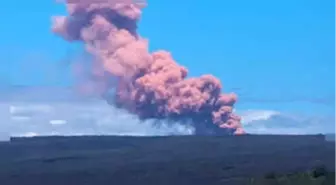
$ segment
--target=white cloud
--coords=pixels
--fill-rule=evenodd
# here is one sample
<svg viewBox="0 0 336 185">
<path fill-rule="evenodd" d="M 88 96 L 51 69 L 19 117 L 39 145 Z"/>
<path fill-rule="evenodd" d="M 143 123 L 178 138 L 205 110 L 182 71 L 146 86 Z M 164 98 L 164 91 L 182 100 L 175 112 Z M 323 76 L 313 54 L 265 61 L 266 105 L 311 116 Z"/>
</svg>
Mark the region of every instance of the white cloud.
<svg viewBox="0 0 336 185">
<path fill-rule="evenodd" d="M 67 121 L 65 120 L 51 120 L 48 122 L 52 125 L 62 125 L 67 124 Z"/>
<path fill-rule="evenodd" d="M 310 115 L 294 114 L 284 113 L 268 110 L 250 110 L 248 111 L 242 111 L 243 121 L 244 126 L 247 132 L 251 133 L 264 134 L 312 134 L 323 133 L 321 134 L 330 133 L 334 133 L 335 127 L 335 116 Z"/>
<path fill-rule="evenodd" d="M 27 133 L 23 133 L 23 134 L 19 136 L 27 137 L 31 137 L 38 136 L 38 134 L 34 132 L 25 132 Z"/>
<path fill-rule="evenodd" d="M 245 110 L 247 111 L 243 111 L 239 114 L 242 116 L 242 123 L 245 125 L 247 125 L 255 121 L 263 120 L 267 120 L 271 118 L 272 116 L 276 115 L 280 115 L 281 113 L 276 111 L 268 110 Z"/>
<path fill-rule="evenodd" d="M 140 121 L 137 117 L 129 114 L 122 110 L 113 108 L 102 101 L 85 99 L 85 101 L 68 88 L 63 88 L 53 87 L 49 88 L 31 87 L 27 88 L 17 87 L 0 89 L 0 117 L 4 118 L 0 124 L 0 130 L 5 130 L 12 135 L 25 135 L 32 132 L 39 135 L 56 135 L 100 134 L 123 135 L 157 135 L 186 134 L 188 135 L 193 133 L 193 128 L 185 125 L 177 124 L 167 124 L 161 123 L 160 126 L 154 126 L 155 120 Z"/>
<path fill-rule="evenodd" d="M 74 100 L 71 96 L 71 93 L 53 89 L 50 91 L 43 89 L 34 93 L 35 91 L 29 89 L 29 93 L 7 93 L 8 99 L 3 99 L 0 103 L 0 138 L 8 138 L 8 134 L 23 136 L 50 135 L 100 135 L 104 134 L 119 135 L 135 135 L 139 136 L 154 135 L 189 135 L 193 133 L 193 128 L 185 124 L 166 124 L 163 122 L 156 124 L 156 120 L 141 121 L 135 116 L 129 114 L 125 111 L 111 107 L 102 101 L 79 101 L 77 96 Z M 293 115 L 273 110 L 237 110 L 238 114 L 242 115 L 242 121 L 246 130 L 250 133 L 269 134 L 297 134 L 320 133 L 329 133 L 334 130 L 334 117 L 320 116 Z M 55 92 L 59 96 L 54 96 Z"/>
</svg>

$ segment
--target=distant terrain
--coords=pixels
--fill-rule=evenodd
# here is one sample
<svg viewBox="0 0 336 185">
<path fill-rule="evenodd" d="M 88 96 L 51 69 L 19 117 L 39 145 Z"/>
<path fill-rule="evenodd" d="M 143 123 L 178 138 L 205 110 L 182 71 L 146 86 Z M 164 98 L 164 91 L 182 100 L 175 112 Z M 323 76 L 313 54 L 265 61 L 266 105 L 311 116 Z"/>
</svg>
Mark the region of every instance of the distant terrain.
<svg viewBox="0 0 336 185">
<path fill-rule="evenodd" d="M 91 184 L 98 185 L 112 184 L 121 185 L 139 184 L 144 185 L 180 185 L 245 184 L 251 178 L 261 177 L 269 173 L 283 174 L 307 171 L 317 165 L 324 166 L 331 172 L 335 172 L 335 143 L 331 141 L 326 141 L 324 135 L 300 136 L 267 136 L 247 135 L 238 137 L 222 136 L 213 137 L 205 136 L 143 137 L 92 136 L 80 137 L 56 137 L 11 138 L 11 142 L 0 142 L 0 185 L 87 185 Z"/>
</svg>

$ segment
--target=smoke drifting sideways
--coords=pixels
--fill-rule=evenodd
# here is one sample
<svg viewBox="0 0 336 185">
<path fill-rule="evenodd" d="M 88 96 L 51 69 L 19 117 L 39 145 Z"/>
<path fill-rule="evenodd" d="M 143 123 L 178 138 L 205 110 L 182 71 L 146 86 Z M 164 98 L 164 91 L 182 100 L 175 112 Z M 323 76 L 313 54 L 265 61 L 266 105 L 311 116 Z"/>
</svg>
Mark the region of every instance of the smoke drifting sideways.
<svg viewBox="0 0 336 185">
<path fill-rule="evenodd" d="M 74 0 L 65 2 L 69 16 L 57 16 L 53 17 L 52 31 L 70 42 L 83 42 L 86 51 L 92 55 L 91 80 L 95 85 L 92 89 L 99 93 L 108 103 L 115 107 L 127 110 L 129 113 L 137 115 L 142 120 L 153 119 L 190 124 L 195 128 L 195 134 L 220 134 L 239 135 L 244 133 L 239 116 L 233 113 L 233 107 L 237 100 L 237 96 L 232 93 L 223 95 L 221 82 L 212 75 L 204 75 L 197 78 L 187 78 L 188 69 L 176 63 L 170 53 L 162 50 L 150 53 L 148 47 L 148 41 L 140 36 L 137 32 L 137 24 L 141 16 L 142 9 L 147 5 L 145 1 L 119 0 Z"/>
</svg>

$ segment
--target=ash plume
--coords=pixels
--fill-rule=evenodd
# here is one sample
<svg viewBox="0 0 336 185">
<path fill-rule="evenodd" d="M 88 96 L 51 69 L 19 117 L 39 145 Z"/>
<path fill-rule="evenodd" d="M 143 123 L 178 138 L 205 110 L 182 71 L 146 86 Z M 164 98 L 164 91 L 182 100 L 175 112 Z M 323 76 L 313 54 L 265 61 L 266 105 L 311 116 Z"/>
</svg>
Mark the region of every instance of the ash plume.
<svg viewBox="0 0 336 185">
<path fill-rule="evenodd" d="M 239 117 L 233 113 L 233 107 L 238 97 L 234 94 L 221 94 L 222 86 L 219 79 L 211 75 L 204 75 L 197 78 L 187 78 L 188 70 L 177 63 L 169 52 L 162 50 L 150 53 L 148 47 L 148 41 L 137 34 L 137 23 L 141 16 L 142 10 L 146 5 L 145 1 L 121 0 L 70 0 L 65 3 L 69 16 L 58 16 L 53 18 L 52 31 L 70 42 L 80 41 L 84 43 L 86 51 L 94 57 L 91 67 L 91 81 L 95 84 L 94 89 L 113 106 L 124 109 L 144 120 L 149 119 L 176 121 L 187 124 L 191 122 L 197 134 L 214 134 L 218 133 L 239 134 L 244 134 Z M 115 93 L 109 93 L 112 88 Z"/>
</svg>

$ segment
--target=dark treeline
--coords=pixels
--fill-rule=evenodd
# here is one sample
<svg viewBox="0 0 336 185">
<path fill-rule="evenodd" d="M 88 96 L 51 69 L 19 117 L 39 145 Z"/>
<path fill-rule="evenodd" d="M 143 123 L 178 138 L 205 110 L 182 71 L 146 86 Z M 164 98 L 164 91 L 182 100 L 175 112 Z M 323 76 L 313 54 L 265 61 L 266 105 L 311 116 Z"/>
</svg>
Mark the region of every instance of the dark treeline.
<svg viewBox="0 0 336 185">
<path fill-rule="evenodd" d="M 83 185 L 89 184 L 100 185 L 110 184 L 123 185 L 135 184 L 152 185 L 179 185 L 194 184 L 192 185 L 242 184 L 256 183 L 261 184 L 280 184 L 292 179 L 304 182 L 326 183 L 325 179 L 330 179 L 335 170 L 335 142 L 326 142 L 323 136 L 255 136 L 247 135 L 238 137 L 222 136 L 224 137 L 194 136 L 156 137 L 124 137 L 102 136 L 78 137 L 47 137 L 25 138 L 12 138 L 10 142 L 0 142 L 0 185 L 72 185 L 76 184 Z M 316 169 L 316 166 L 323 166 L 323 175 L 315 178 L 311 169 Z"/>
</svg>

